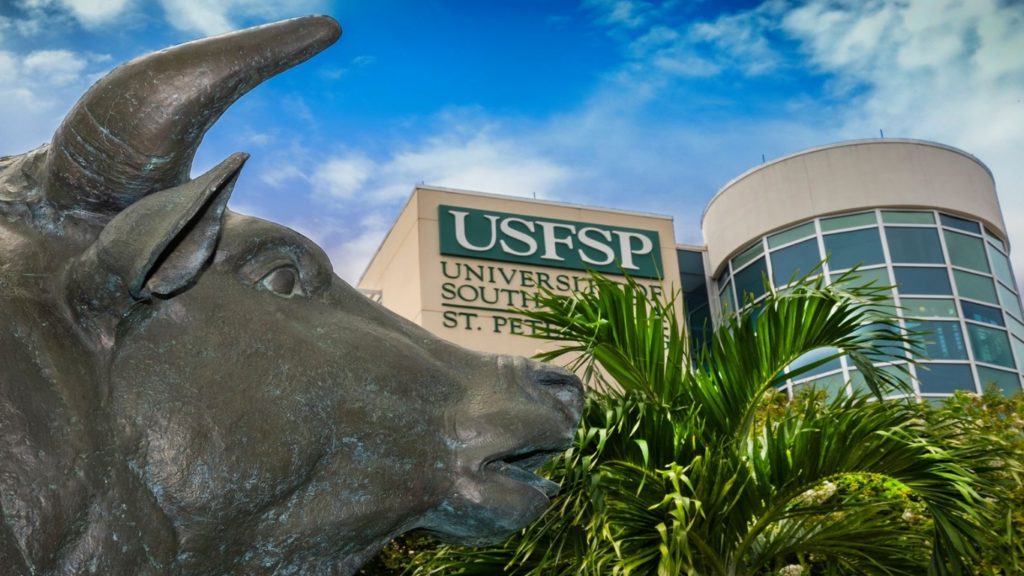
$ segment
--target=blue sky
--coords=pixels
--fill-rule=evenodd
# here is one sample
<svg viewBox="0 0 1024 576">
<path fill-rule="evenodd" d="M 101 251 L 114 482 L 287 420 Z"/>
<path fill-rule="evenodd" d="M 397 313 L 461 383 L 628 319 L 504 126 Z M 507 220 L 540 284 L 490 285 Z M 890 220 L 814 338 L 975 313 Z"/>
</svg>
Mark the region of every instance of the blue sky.
<svg viewBox="0 0 1024 576">
<path fill-rule="evenodd" d="M 340 42 L 309 62 L 262 85 L 238 102 L 208 134 L 194 165 L 197 174 L 236 150 L 253 154 L 230 201 L 233 209 L 288 224 L 325 246 L 341 276 L 356 280 L 416 183 L 429 184 L 674 215 L 680 242 L 701 243 L 698 221 L 709 198 L 729 180 L 766 159 L 841 140 L 885 136 L 929 139 L 959 147 L 981 158 L 995 174 L 1020 279 L 1024 261 L 1024 3 L 1001 0 L 931 0 L 677 1 L 611 0 L 486 2 L 465 0 L 373 1 L 153 0 L 0 0 L 0 155 L 19 153 L 49 140 L 60 119 L 84 90 L 116 64 L 150 51 L 211 34 L 309 13 L 332 14 L 345 28 Z"/>
</svg>

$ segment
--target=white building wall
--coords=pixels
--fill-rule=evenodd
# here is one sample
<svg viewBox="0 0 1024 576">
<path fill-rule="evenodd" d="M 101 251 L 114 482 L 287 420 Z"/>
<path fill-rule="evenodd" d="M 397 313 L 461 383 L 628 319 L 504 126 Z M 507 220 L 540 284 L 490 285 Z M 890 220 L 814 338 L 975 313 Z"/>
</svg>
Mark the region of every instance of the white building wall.
<svg viewBox="0 0 1024 576">
<path fill-rule="evenodd" d="M 709 254 L 712 275 L 718 276 L 725 260 L 759 237 L 814 217 L 866 208 L 897 207 L 917 207 L 936 208 L 982 221 L 1005 241 L 1006 233 L 991 173 L 979 160 L 967 153 L 950 147 L 925 141 L 894 139 L 877 139 L 841 143 L 797 153 L 752 169 L 723 187 L 705 209 L 702 227 Z"/>
</svg>

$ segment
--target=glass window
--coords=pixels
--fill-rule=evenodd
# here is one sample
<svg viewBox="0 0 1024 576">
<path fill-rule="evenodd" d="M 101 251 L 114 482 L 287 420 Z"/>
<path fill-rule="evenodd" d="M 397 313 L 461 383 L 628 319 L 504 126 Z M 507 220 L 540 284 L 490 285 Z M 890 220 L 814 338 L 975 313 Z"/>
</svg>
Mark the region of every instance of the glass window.
<svg viewBox="0 0 1024 576">
<path fill-rule="evenodd" d="M 907 321 L 907 329 L 923 333 L 915 338 L 922 344 L 914 349 L 928 359 L 943 360 L 964 360 L 968 358 L 962 331 L 959 322 L 953 321 L 925 321 Z"/>
<path fill-rule="evenodd" d="M 702 284 L 706 275 L 704 264 L 704 258 L 706 251 L 678 248 L 676 251 L 678 265 L 681 273 L 700 276 Z"/>
<path fill-rule="evenodd" d="M 804 276 L 817 266 L 821 260 L 816 238 L 811 238 L 771 253 L 772 271 L 774 285 L 779 286 L 789 284 L 790 280 Z"/>
<path fill-rule="evenodd" d="M 871 343 L 880 353 L 895 356 L 906 356 L 904 349 L 902 346 L 894 342 L 891 338 L 893 334 L 901 334 L 902 330 L 894 326 L 877 323 L 867 323 L 857 327 L 854 332 L 862 337 L 867 336 L 873 337 Z"/>
<path fill-rule="evenodd" d="M 879 367 L 881 371 L 888 373 L 896 379 L 904 384 L 909 388 L 911 387 L 911 377 L 908 366 L 905 364 L 893 364 Z"/>
<path fill-rule="evenodd" d="M 940 219 L 943 226 L 962 230 L 976 234 L 981 234 L 980 225 L 976 222 L 945 214 L 940 214 Z"/>
<path fill-rule="evenodd" d="M 893 284 L 889 278 L 888 269 L 880 268 L 860 269 L 839 273 L 835 273 L 830 276 L 830 282 L 844 289 L 852 289 L 869 285 L 873 291 L 883 287 L 891 287 Z M 900 312 L 896 306 L 893 292 L 891 288 L 887 290 L 879 290 L 876 294 L 887 298 L 883 301 L 876 304 L 871 307 L 884 315 L 895 317 Z"/>
<path fill-rule="evenodd" d="M 853 273 L 847 272 L 831 274 L 830 279 L 832 283 L 840 283 L 851 287 L 864 286 L 870 284 L 874 287 L 891 286 L 892 282 L 890 281 L 888 272 L 885 267 L 879 268 L 859 269 Z M 844 282 L 840 282 L 845 275 L 850 275 Z"/>
<path fill-rule="evenodd" d="M 695 354 L 703 348 L 710 334 L 712 326 L 710 299 L 704 262 L 706 254 L 702 251 L 683 249 L 677 249 L 677 260 L 680 271 L 680 281 L 685 313 L 693 351 Z"/>
<path fill-rule="evenodd" d="M 1024 341 L 1017 339 L 1019 338 L 1011 337 L 1011 348 L 1013 349 L 1017 362 L 1017 366 L 1024 366 Z"/>
<path fill-rule="evenodd" d="M 859 370 L 851 368 L 849 371 L 850 381 L 852 392 L 864 394 L 870 393 L 870 389 L 867 387 L 865 379 L 863 375 Z"/>
<path fill-rule="evenodd" d="M 976 321 L 999 326 L 1004 326 L 1003 314 L 1001 310 L 997 308 L 963 300 L 961 304 L 965 318 Z"/>
<path fill-rule="evenodd" d="M 936 298 L 901 298 L 901 305 L 904 309 L 904 316 L 913 318 L 942 317 L 958 317 L 954 299 Z"/>
<path fill-rule="evenodd" d="M 1004 283 L 1011 286 L 1014 285 L 1013 277 L 1010 265 L 1007 257 L 990 244 L 988 247 L 988 253 L 991 259 L 993 269 L 996 276 Z"/>
<path fill-rule="evenodd" d="M 1007 253 L 1007 249 L 1005 244 L 998 235 L 986 228 L 985 230 L 988 241 L 999 248 L 1003 253 Z"/>
<path fill-rule="evenodd" d="M 820 348 L 811 351 L 801 356 L 790 365 L 788 369 L 791 373 L 795 370 L 836 354 L 838 350 L 834 348 Z M 794 377 L 801 380 L 826 373 L 832 371 L 841 369 L 841 364 L 839 358 L 835 358 L 827 362 Z"/>
<path fill-rule="evenodd" d="M 744 305 L 747 299 L 747 294 L 751 294 L 756 299 L 765 293 L 764 277 L 767 273 L 766 259 L 762 257 L 753 262 L 752 264 L 740 271 L 734 274 L 735 286 L 739 304 Z"/>
<path fill-rule="evenodd" d="M 1004 309 L 1018 318 L 1022 318 L 1022 309 L 1018 296 L 1001 284 L 997 283 L 997 289 Z"/>
<path fill-rule="evenodd" d="M 734 294 L 732 284 L 731 282 L 727 282 L 724 288 L 720 292 L 720 303 L 723 316 L 729 316 L 734 310 Z"/>
<path fill-rule="evenodd" d="M 976 392 L 970 367 L 965 364 L 950 364 L 920 363 L 916 368 L 921 394 L 936 393 L 946 393 L 951 394 L 958 390 L 966 390 L 972 392 Z"/>
<path fill-rule="evenodd" d="M 812 391 L 812 387 L 809 385 L 795 384 L 790 388 L 793 399 L 798 398 Z"/>
<path fill-rule="evenodd" d="M 887 373 L 893 376 L 899 381 L 905 383 L 909 389 L 910 377 L 905 364 L 895 364 L 891 365 L 878 366 L 879 370 Z M 867 387 L 864 376 L 859 370 L 853 369 L 849 371 L 852 388 L 855 392 L 869 393 L 870 389 Z"/>
<path fill-rule="evenodd" d="M 937 229 L 928 228 L 885 227 L 891 261 L 895 263 L 919 263 L 942 264 L 944 260 Z"/>
<path fill-rule="evenodd" d="M 1005 318 L 1011 334 L 1015 335 L 1018 338 L 1024 340 L 1024 323 L 1022 323 L 1011 316 L 1004 317 Z"/>
<path fill-rule="evenodd" d="M 824 232 L 869 225 L 877 223 L 874 212 L 862 213 L 821 219 L 821 227 Z"/>
<path fill-rule="evenodd" d="M 816 232 L 813 221 L 767 237 L 769 248 L 774 248 L 812 235 Z"/>
<path fill-rule="evenodd" d="M 794 389 L 800 391 L 806 390 L 813 386 L 816 390 L 825 392 L 827 401 L 831 401 L 841 394 L 845 394 L 846 386 L 842 372 L 825 376 L 794 386 Z"/>
<path fill-rule="evenodd" d="M 895 318 L 899 316 L 900 310 L 896 304 L 894 299 L 890 297 L 883 302 L 871 306 L 872 309 L 885 316 Z"/>
<path fill-rule="evenodd" d="M 988 273 L 990 271 L 984 247 L 984 243 L 981 239 L 946 230 L 944 234 L 951 264 L 962 267 Z"/>
<path fill-rule="evenodd" d="M 972 324 L 968 324 L 967 328 L 975 358 L 978 361 L 1003 366 L 1010 368 L 1015 368 L 1011 347 L 1008 335 L 1004 330 Z"/>
<path fill-rule="evenodd" d="M 954 270 L 953 273 L 959 296 L 973 299 L 998 305 L 994 283 L 991 278 L 959 270 Z"/>
<path fill-rule="evenodd" d="M 1021 392 L 1021 384 L 1019 376 L 1014 372 L 1008 372 L 978 365 L 977 369 L 982 392 L 986 391 L 989 387 L 994 386 L 1001 390 L 1004 395 L 1010 396 Z"/>
<path fill-rule="evenodd" d="M 946 268 L 930 268 L 894 267 L 894 272 L 899 294 L 944 295 L 951 295 L 952 292 Z"/>
<path fill-rule="evenodd" d="M 732 265 L 734 270 L 738 269 L 762 254 L 763 252 L 763 244 L 759 241 L 754 245 L 747 249 L 732 260 Z"/>
<path fill-rule="evenodd" d="M 751 306 L 749 310 L 749 321 L 756 326 L 757 320 L 763 312 L 764 308 L 760 303 Z"/>
<path fill-rule="evenodd" d="M 829 258 L 829 267 L 833 270 L 838 270 L 851 268 L 859 264 L 864 265 L 880 264 L 885 262 L 879 233 L 877 228 L 872 228 L 848 232 L 825 235 L 824 240 L 825 251 Z"/>
<path fill-rule="evenodd" d="M 909 211 L 882 211 L 882 221 L 887 224 L 934 224 L 934 218 L 933 213 L 929 212 Z"/>
</svg>

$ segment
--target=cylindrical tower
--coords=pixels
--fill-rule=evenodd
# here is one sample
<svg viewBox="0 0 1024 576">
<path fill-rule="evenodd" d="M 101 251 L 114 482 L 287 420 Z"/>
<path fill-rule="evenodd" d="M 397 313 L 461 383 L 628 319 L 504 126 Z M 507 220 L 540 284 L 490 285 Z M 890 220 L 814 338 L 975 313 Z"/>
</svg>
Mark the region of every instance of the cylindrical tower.
<svg viewBox="0 0 1024 576">
<path fill-rule="evenodd" d="M 977 158 L 949 146 L 917 140 L 883 139 L 841 143 L 797 153 L 757 167 L 736 178 L 719 191 L 705 210 L 702 227 L 722 311 L 726 313 L 765 295 L 764 277 L 775 286 L 783 286 L 827 257 L 823 272 L 830 281 L 856 265 L 861 279 L 894 286 L 893 308 L 906 328 L 927 332 L 923 353 L 929 358 L 913 368 L 915 392 L 924 397 L 943 396 L 960 389 L 978 392 L 993 384 L 1010 393 L 1021 390 L 1021 370 L 1024 365 L 1024 315 L 1008 257 L 1009 244 L 991 173 Z M 811 383 L 837 392 L 858 383 L 857 371 L 839 359 L 819 367 L 792 387 Z"/>
</svg>

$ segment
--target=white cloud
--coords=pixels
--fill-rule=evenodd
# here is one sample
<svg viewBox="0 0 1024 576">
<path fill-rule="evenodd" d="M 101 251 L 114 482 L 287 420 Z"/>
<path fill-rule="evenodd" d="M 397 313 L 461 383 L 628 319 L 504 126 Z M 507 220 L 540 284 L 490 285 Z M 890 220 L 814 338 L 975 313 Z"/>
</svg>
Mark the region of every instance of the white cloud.
<svg viewBox="0 0 1024 576">
<path fill-rule="evenodd" d="M 1014 252 L 1018 281 L 1024 280 L 1024 164 L 1018 159 L 1024 143 L 1024 7 L 1019 2 L 989 0 L 768 0 L 751 9 L 724 13 L 708 21 L 694 23 L 680 3 L 619 3 L 614 0 L 584 2 L 592 17 L 622 44 L 624 60 L 584 107 L 556 120 L 561 132 L 548 137 L 563 144 L 555 157 L 564 163 L 566 149 L 589 158 L 601 181 L 588 190 L 599 189 L 605 179 L 621 184 L 632 174 L 640 187 L 677 174 L 677 190 L 690 187 L 684 182 L 708 182 L 707 173 L 723 174 L 730 165 L 741 165 L 717 184 L 756 164 L 762 151 L 770 157 L 845 139 L 870 137 L 883 128 L 886 135 L 932 140 L 956 146 L 976 155 L 993 170 Z M 796 80 L 791 93 L 777 102 L 776 111 L 736 109 L 737 103 L 753 101 L 740 97 L 734 103 L 712 100 L 680 111 L 698 113 L 686 122 L 675 122 L 663 112 L 673 98 L 706 98 L 702 86 L 722 90 L 718 76 L 733 71 L 747 76 L 734 84 L 743 91 L 754 76 L 773 82 L 790 77 Z M 734 112 L 736 118 L 705 123 L 699 114 L 707 108 Z M 663 210 L 686 220 L 688 210 L 671 204 Z M 817 82 L 825 82 L 828 98 L 816 101 Z M 710 197 L 711 189 L 686 192 L 691 198 Z M 662 126 L 649 120 L 655 114 L 664 118 Z M 704 138 L 705 145 L 693 145 L 693 138 Z M 645 156 L 661 159 L 660 167 Z M 744 153 L 750 162 L 736 161 Z M 774 92 L 765 101 L 780 97 Z"/>
<path fill-rule="evenodd" d="M 79 54 L 66 50 L 40 50 L 28 54 L 23 61 L 23 67 L 25 74 L 34 77 L 37 82 L 58 86 L 64 86 L 81 79 L 87 64 L 87 60 Z"/>
<path fill-rule="evenodd" d="M 319 74 L 324 78 L 330 80 L 336 80 L 347 74 L 372 65 L 376 62 L 376 57 L 368 55 L 363 55 L 352 58 L 350 67 L 345 67 L 333 66 L 319 69 Z"/>
<path fill-rule="evenodd" d="M 717 135 L 683 122 L 666 121 L 655 127 L 634 125 L 634 119 L 623 116 L 620 109 L 595 100 L 585 109 L 514 135 L 511 127 L 477 117 L 470 121 L 448 118 L 444 129 L 432 137 L 393 148 L 397 151 L 371 162 L 357 151 L 335 154 L 301 168 L 301 155 L 274 168 L 263 180 L 283 190 L 296 190 L 318 181 L 336 186 L 331 196 L 320 194 L 314 201 L 321 220 L 288 224 L 311 236 L 327 250 L 340 276 L 355 282 L 376 251 L 405 200 L 417 183 L 508 195 L 558 200 L 615 208 L 676 215 L 680 241 L 700 243 L 699 220 L 702 203 L 690 199 L 701 194 L 710 197 L 714 187 L 756 162 L 753 154 L 746 160 L 737 157 L 736 141 L 742 138 L 750 149 L 760 150 L 781 132 L 809 145 L 820 140 L 797 123 L 776 121 L 725 127 Z M 334 220 L 323 220 L 329 214 L 335 214 Z"/>
<path fill-rule="evenodd" d="M 678 31 L 665 26 L 657 25 L 630 43 L 627 50 L 636 63 L 649 63 L 655 70 L 664 72 L 671 76 L 690 77 L 701 77 L 712 76 L 720 72 L 721 67 L 709 59 L 699 55 L 690 41 Z M 640 66 L 635 72 L 636 77 L 650 76 L 651 71 L 645 66 Z"/>
<path fill-rule="evenodd" d="M 417 183 L 519 196 L 552 197 L 571 174 L 569 170 L 544 154 L 537 140 L 521 141 L 509 136 L 495 136 L 491 127 L 469 129 L 460 125 L 447 125 L 440 133 L 414 143 L 396 144 L 394 153 L 374 161 L 361 152 L 346 152 L 321 157 L 311 163 L 295 153 L 290 160 L 261 174 L 261 180 L 274 188 L 284 188 L 299 183 L 310 184 L 316 193 L 343 201 L 353 200 L 368 205 L 394 203 L 405 199 Z"/>
<path fill-rule="evenodd" d="M 355 68 L 360 68 L 372 65 L 376 62 L 376 57 L 368 55 L 363 55 L 352 58 L 352 66 Z"/>
<path fill-rule="evenodd" d="M 549 197 L 568 176 L 568 170 L 524 143 L 518 143 L 514 140 L 494 136 L 486 128 L 478 132 L 467 134 L 458 133 L 439 136 L 425 142 L 417 148 L 400 152 L 381 168 L 386 178 L 376 193 L 383 198 L 401 198 L 408 194 L 411 183 L 421 182 L 443 186 L 518 196 Z"/>
<path fill-rule="evenodd" d="M 300 168 L 294 165 L 276 165 L 266 170 L 260 175 L 260 179 L 272 188 L 283 188 L 288 184 L 295 181 L 308 181 L 308 178 Z"/>
<path fill-rule="evenodd" d="M 1019 159 L 1019 151 L 1024 148 L 1024 49 L 1024 10 L 1021 5 L 993 0 L 945 0 L 938 6 L 934 0 L 909 0 L 902 2 L 837 3 L 824 0 L 814 0 L 787 15 L 782 26 L 803 45 L 813 66 L 836 77 L 836 87 L 852 95 L 842 114 L 843 133 L 851 137 L 871 133 L 881 127 L 887 135 L 929 139 L 956 146 L 976 155 L 993 170 L 1013 250 L 1019 283 L 1024 277 L 1024 166 Z"/>
<path fill-rule="evenodd" d="M 15 81 L 17 77 L 18 65 L 18 61 L 14 53 L 4 51 L 0 51 L 0 86 L 9 84 Z"/>
<path fill-rule="evenodd" d="M 274 141 L 274 136 L 270 133 L 248 130 L 240 135 L 240 140 L 247 145 L 259 147 L 264 147 L 270 144 Z"/>
<path fill-rule="evenodd" d="M 206 36 L 224 33 L 233 30 L 235 26 L 228 17 L 227 12 L 231 3 L 217 5 L 195 0 L 161 0 L 168 22 L 177 29 L 188 32 L 194 32 Z"/>
<path fill-rule="evenodd" d="M 630 8 L 627 13 L 640 12 L 645 17 L 629 19 L 627 24 L 608 16 L 619 3 L 612 0 L 603 0 L 584 4 L 597 11 L 597 22 L 609 27 L 613 35 L 622 39 L 626 60 L 612 77 L 622 86 L 639 87 L 648 98 L 677 82 L 716 76 L 725 70 L 736 69 L 753 76 L 766 74 L 774 71 L 785 61 L 773 43 L 773 36 L 777 34 L 780 16 L 787 7 L 783 0 L 769 0 L 753 10 L 724 14 L 711 21 L 693 21 L 678 13 L 678 5 L 672 2 Z"/>
<path fill-rule="evenodd" d="M 350 154 L 343 156 L 330 158 L 318 167 L 312 177 L 312 182 L 316 191 L 333 197 L 345 199 L 351 198 L 363 188 L 375 167 L 373 162 L 361 154 Z"/>
<path fill-rule="evenodd" d="M 785 9 L 785 4 L 777 0 L 770 0 L 753 10 L 732 14 L 725 14 L 711 22 L 698 22 L 688 30 L 688 39 L 693 42 L 710 44 L 720 63 L 726 62 L 750 75 L 764 74 L 770 72 L 780 64 L 781 59 L 768 36 L 777 25 L 778 17 Z"/>
<path fill-rule="evenodd" d="M 308 150 L 295 150 L 281 156 L 274 166 L 263 171 L 259 177 L 262 182 L 279 190 L 286 190 L 305 205 L 293 212 L 314 215 L 285 219 L 286 224 L 308 236 L 326 249 L 339 275 L 351 282 L 356 282 L 388 231 L 398 210 L 418 183 L 528 197 L 551 198 L 573 177 L 571 171 L 545 155 L 538 140 L 523 141 L 509 136 L 496 136 L 497 126 L 489 125 L 479 126 L 480 118 L 469 121 L 449 113 L 439 119 L 441 126 L 433 136 L 395 146 L 392 153 L 373 160 L 363 152 L 348 151 L 318 156 Z M 258 205 L 251 202 L 244 207 L 251 213 L 263 212 Z M 302 194 L 302 190 L 311 190 L 313 194 Z"/>
<path fill-rule="evenodd" d="M 315 123 L 316 118 L 306 101 L 300 95 L 294 94 L 282 98 L 282 106 L 285 111 L 308 123 Z"/>
<path fill-rule="evenodd" d="M 583 6 L 596 14 L 599 23 L 610 26 L 630 28 L 637 28 L 646 23 L 648 14 L 655 9 L 651 4 L 642 0 L 585 0 Z"/>
<path fill-rule="evenodd" d="M 330 6 L 330 0 L 291 0 L 287 3 L 276 0 L 158 0 L 166 21 L 175 28 L 189 34 L 207 36 L 227 32 L 252 23 L 259 23 L 323 12 Z M 24 16 L 18 18 L 0 17 L 0 31 L 13 30 L 22 36 L 29 37 L 59 26 L 57 19 L 72 19 L 85 28 L 102 29 L 124 22 L 129 17 L 149 8 L 150 3 L 137 0 L 13 0 Z"/>
<path fill-rule="evenodd" d="M 22 54 L 10 51 L 0 51 L 0 126 L 4 127 L 4 137 L 0 143 L 0 155 L 17 154 L 38 146 L 48 140 L 65 113 L 94 79 L 96 65 L 104 59 L 96 55 L 65 50 L 40 50 Z"/>
<path fill-rule="evenodd" d="M 96 27 L 110 22 L 116 19 L 130 7 L 132 0 L 59 0 L 59 4 L 65 8 L 80 22 L 87 27 Z"/>
<path fill-rule="evenodd" d="M 625 59 L 608 84 L 593 97 L 586 108 L 568 116 L 568 140 L 586 130 L 611 137 L 649 151 L 648 140 L 677 141 L 694 158 L 704 157 L 704 150 L 687 148 L 685 126 L 656 127 L 642 122 L 641 112 L 664 106 L 667 96 L 699 94 L 702 79 L 737 70 L 749 78 L 771 73 L 808 83 L 826 81 L 827 101 L 811 101 L 800 84 L 777 105 L 776 119 L 763 112 L 751 115 L 744 109 L 729 126 L 704 126 L 708 137 L 732 142 L 719 150 L 730 155 L 751 149 L 752 134 L 770 152 L 794 152 L 807 146 L 875 135 L 883 128 L 885 135 L 932 140 L 961 148 L 980 158 L 994 171 L 1011 244 L 1024 246 L 1024 163 L 1019 162 L 1019 151 L 1024 148 L 1024 48 L 1024 5 L 996 0 L 806 0 L 796 5 L 782 0 L 767 0 L 755 8 L 721 15 L 707 22 L 691 22 L 661 5 L 633 25 L 613 28 L 623 43 Z M 615 1 L 589 3 L 590 8 L 601 7 L 597 22 L 613 27 L 609 13 Z M 1013 250 L 1019 281 L 1024 279 L 1024 249 Z M 629 169 L 622 163 L 596 153 L 598 165 Z M 767 135 L 759 132 L 773 123 L 789 127 Z M 670 173 L 666 168 L 650 167 L 652 172 Z M 707 84 L 713 89 L 723 86 L 718 82 Z M 689 170 L 701 169 L 688 161 Z M 628 148 L 619 153 L 631 158 Z M 806 80 L 808 70 L 817 76 Z"/>
<path fill-rule="evenodd" d="M 336 273 L 354 286 L 358 281 L 383 241 L 393 222 L 391 218 L 379 212 L 375 212 L 368 215 L 361 220 L 358 226 L 359 232 L 336 247 L 328 247 L 328 253 L 334 264 Z"/>
<path fill-rule="evenodd" d="M 721 70 L 720 66 L 704 58 L 684 51 L 677 51 L 672 54 L 660 54 L 651 59 L 651 63 L 655 69 L 674 76 L 687 77 L 705 77 L 717 75 Z"/>
<path fill-rule="evenodd" d="M 132 13 L 137 0 L 15 0 L 15 4 L 20 8 L 24 17 L 8 19 L 8 25 L 16 30 L 20 35 L 28 37 L 37 35 L 43 31 L 65 26 L 68 16 L 83 27 L 94 29 L 103 27 L 119 21 L 127 15 Z"/>
<path fill-rule="evenodd" d="M 330 259 L 336 274 L 354 286 L 379 247 L 393 223 L 394 216 L 390 210 L 373 209 L 356 216 L 352 211 L 323 211 L 289 219 L 283 221 L 272 214 L 264 214 L 258 205 L 232 204 L 231 208 L 238 212 L 280 222 L 311 240 L 323 249 Z"/>
<path fill-rule="evenodd" d="M 269 21 L 325 11 L 327 0 L 293 0 L 289 2 L 280 2 L 276 0 L 221 0 L 217 2 L 206 0 L 159 0 L 169 23 L 176 28 L 183 31 L 207 36 L 226 32 L 238 28 L 240 20 L 257 19 Z"/>
</svg>

